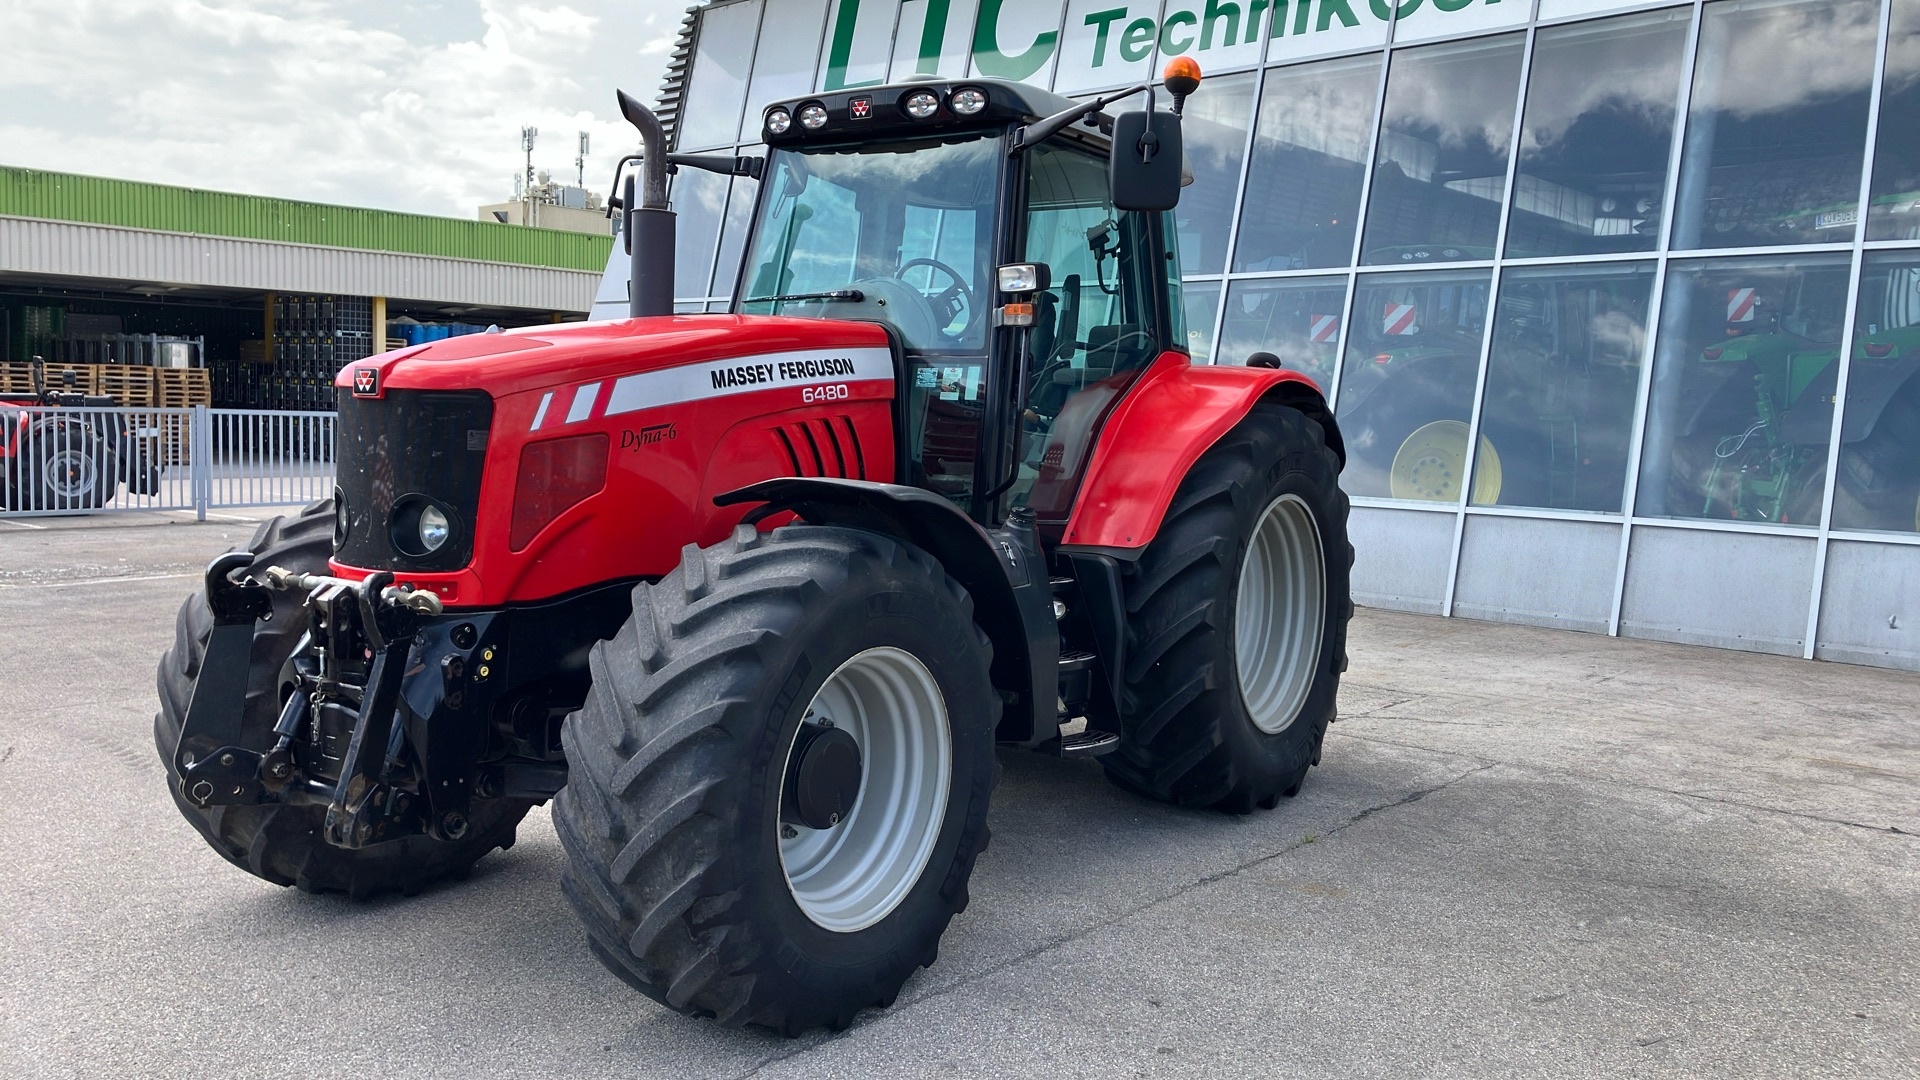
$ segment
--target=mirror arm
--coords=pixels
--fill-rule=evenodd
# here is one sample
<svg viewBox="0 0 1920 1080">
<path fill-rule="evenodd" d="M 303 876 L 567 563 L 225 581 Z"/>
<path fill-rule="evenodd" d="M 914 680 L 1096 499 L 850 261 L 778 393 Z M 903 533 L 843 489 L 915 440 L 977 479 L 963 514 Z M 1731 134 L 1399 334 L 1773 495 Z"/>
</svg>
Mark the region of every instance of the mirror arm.
<svg viewBox="0 0 1920 1080">
<path fill-rule="evenodd" d="M 1143 91 L 1151 92 L 1153 84 L 1146 83 L 1112 93 L 1081 104 L 1025 126 L 1015 132 L 1010 154 L 1022 153 L 1083 118 L 1099 111 L 1112 103 Z"/>
<path fill-rule="evenodd" d="M 744 155 L 704 155 L 671 153 L 666 156 L 668 164 L 674 166 L 684 166 L 728 176 L 748 176 L 757 180 L 761 178 L 766 158 L 760 156 Z"/>
<path fill-rule="evenodd" d="M 612 181 L 609 189 L 610 193 L 607 203 L 605 216 L 610 218 L 624 205 L 619 194 L 621 190 L 621 179 L 627 165 L 641 161 L 643 156 L 639 154 L 629 154 L 620 158 L 616 163 Z"/>
</svg>

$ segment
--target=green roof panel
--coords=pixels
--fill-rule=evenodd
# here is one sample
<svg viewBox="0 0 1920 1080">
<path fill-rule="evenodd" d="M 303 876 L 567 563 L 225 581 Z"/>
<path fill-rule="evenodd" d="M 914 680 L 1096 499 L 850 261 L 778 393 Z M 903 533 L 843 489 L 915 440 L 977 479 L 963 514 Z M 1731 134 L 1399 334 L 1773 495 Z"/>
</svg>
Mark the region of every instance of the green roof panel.
<svg viewBox="0 0 1920 1080">
<path fill-rule="evenodd" d="M 307 244 L 598 272 L 605 267 L 614 238 L 565 231 L 316 203 L 12 167 L 0 166 L 0 215 L 35 218 L 193 234 Z"/>
</svg>

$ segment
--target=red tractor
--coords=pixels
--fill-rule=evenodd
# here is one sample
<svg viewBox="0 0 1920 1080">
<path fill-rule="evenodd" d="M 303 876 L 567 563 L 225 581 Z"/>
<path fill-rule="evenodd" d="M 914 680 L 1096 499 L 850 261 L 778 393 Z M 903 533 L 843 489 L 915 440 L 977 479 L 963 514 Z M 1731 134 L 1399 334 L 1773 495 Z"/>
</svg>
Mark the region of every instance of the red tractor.
<svg viewBox="0 0 1920 1080">
<path fill-rule="evenodd" d="M 221 855 L 267 881 L 359 895 L 461 877 L 546 799 L 570 862 L 562 883 L 606 966 L 645 994 L 681 1012 L 795 1033 L 889 1004 L 967 901 L 1001 745 L 1098 760 L 1115 783 L 1153 799 L 1245 813 L 1297 792 L 1333 717 L 1350 607 L 1341 442 L 1319 388 L 1280 368 L 1193 366 L 1185 350 L 1172 213 L 1183 173 L 1178 110 L 1199 70 L 1180 60 L 1164 81 L 1176 110 L 1125 113 L 996 79 L 934 80 L 807 96 L 764 111 L 765 158 L 668 155 L 657 119 L 621 94 L 647 151 L 622 203 L 633 266 L 630 319 L 459 338 L 369 358 L 340 375 L 337 494 L 214 561 L 160 664 L 156 737 L 179 808 Z M 759 177 L 758 203 L 730 313 L 671 315 L 673 218 L 664 201 L 668 165 Z"/>
</svg>

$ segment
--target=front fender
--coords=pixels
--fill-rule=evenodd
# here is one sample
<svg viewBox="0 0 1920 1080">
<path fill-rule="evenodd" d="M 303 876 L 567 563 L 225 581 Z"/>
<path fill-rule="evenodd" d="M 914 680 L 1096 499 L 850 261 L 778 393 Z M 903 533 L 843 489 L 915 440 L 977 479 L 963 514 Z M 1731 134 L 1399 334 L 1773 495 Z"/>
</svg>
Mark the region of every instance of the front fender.
<svg viewBox="0 0 1920 1080">
<path fill-rule="evenodd" d="M 1063 532 L 1062 548 L 1096 552 L 1134 560 L 1155 536 L 1178 488 L 1196 461 L 1261 401 L 1273 401 L 1298 409 L 1321 425 L 1327 441 L 1344 467 L 1345 455 L 1338 428 L 1319 387 L 1306 374 L 1282 369 L 1192 364 L 1184 354 L 1168 353 L 1158 358 L 1115 408 L 1098 439 L 1088 470 Z"/>
<path fill-rule="evenodd" d="M 976 620 L 993 645 L 992 674 L 994 685 L 1017 702 L 1005 711 L 998 734 L 999 740 L 1031 745 L 1057 736 L 1056 699 L 1058 644 L 1047 569 L 1021 553 L 1004 532 L 988 533 L 949 500 L 921 488 L 862 480 L 814 477 L 792 477 L 764 481 L 715 496 L 715 504 L 763 503 L 745 519 L 750 523 L 787 510 L 809 523 L 863 529 L 908 542 L 932 555 L 968 592 L 974 603 Z"/>
</svg>

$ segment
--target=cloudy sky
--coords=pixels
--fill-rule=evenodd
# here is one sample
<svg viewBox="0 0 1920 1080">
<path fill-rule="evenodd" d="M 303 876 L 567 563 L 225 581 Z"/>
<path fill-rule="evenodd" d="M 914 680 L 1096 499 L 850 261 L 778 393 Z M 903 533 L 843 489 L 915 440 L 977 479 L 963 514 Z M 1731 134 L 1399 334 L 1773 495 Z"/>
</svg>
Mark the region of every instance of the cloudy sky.
<svg viewBox="0 0 1920 1080">
<path fill-rule="evenodd" d="M 518 134 L 524 124 L 539 128 L 534 164 L 571 180 L 578 130 L 591 133 L 588 186 L 604 188 L 616 158 L 638 143 L 613 106 L 616 85 L 652 102 L 688 0 L 300 0 L 0 0 L 0 163 L 320 201 L 468 217 L 480 203 L 506 200 L 523 163 Z"/>
</svg>

